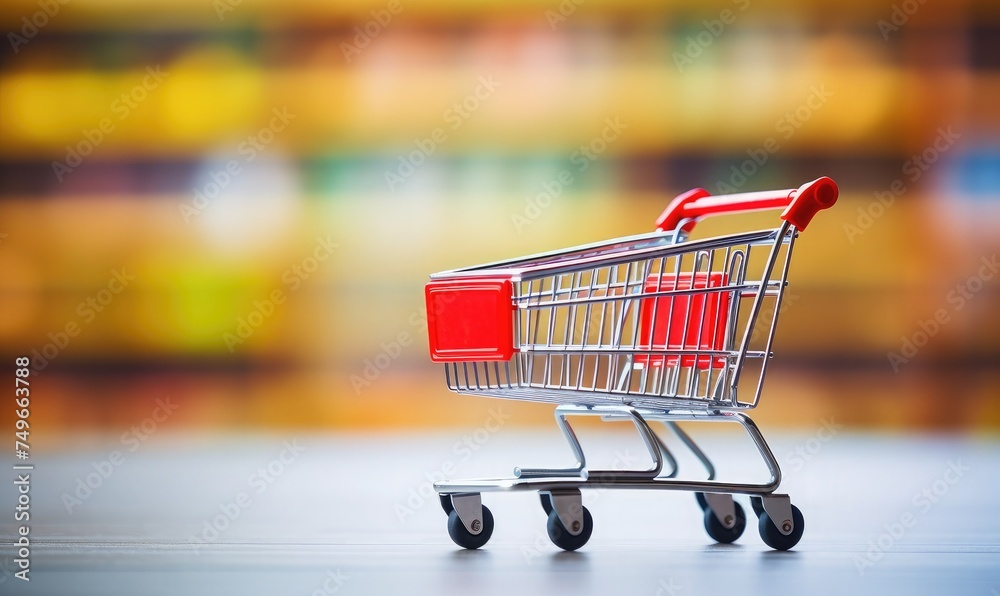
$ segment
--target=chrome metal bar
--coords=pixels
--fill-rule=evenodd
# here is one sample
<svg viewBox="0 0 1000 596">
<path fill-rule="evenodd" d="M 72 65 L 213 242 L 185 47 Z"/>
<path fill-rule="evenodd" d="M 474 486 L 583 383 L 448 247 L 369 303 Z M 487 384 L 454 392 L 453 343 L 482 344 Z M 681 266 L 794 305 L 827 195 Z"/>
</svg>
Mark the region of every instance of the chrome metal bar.
<svg viewBox="0 0 1000 596">
<path fill-rule="evenodd" d="M 575 455 L 578 463 L 572 468 L 526 468 L 516 467 L 513 474 L 518 478 L 574 477 L 609 481 L 615 479 L 646 479 L 658 477 L 663 470 L 662 444 L 638 410 L 630 407 L 562 405 L 556 408 L 555 414 L 557 422 Z M 632 420 L 649 453 L 653 463 L 652 467 L 646 470 L 587 470 L 582 446 L 567 419 L 568 415 L 590 415 L 599 416 L 614 415 Z"/>
<path fill-rule="evenodd" d="M 755 297 L 748 322 L 744 334 L 736 361 L 730 387 L 732 405 L 737 407 L 737 392 L 738 382 L 749 345 L 751 335 L 764 298 L 763 286 Z M 783 239 L 790 225 L 787 221 L 783 221 L 778 229 L 775 242 L 772 246 L 761 277 L 762 284 L 769 280 L 779 251 L 783 244 Z M 754 400 L 755 404 L 760 395 L 756 395 Z"/>
<path fill-rule="evenodd" d="M 567 408 L 577 408 L 574 406 L 558 406 L 554 413 L 557 424 L 568 442 L 576 460 L 576 464 L 568 468 L 527 468 L 515 467 L 513 472 L 515 477 L 521 478 L 540 477 L 576 477 L 587 478 L 586 459 L 580 442 L 567 419 Z"/>
<path fill-rule="evenodd" d="M 737 244 L 767 244 L 774 240 L 774 229 L 719 236 L 686 242 L 671 244 L 648 243 L 637 248 L 626 244 L 607 244 L 603 246 L 616 246 L 618 250 L 598 251 L 579 251 L 580 247 L 576 247 L 528 257 L 467 268 L 440 272 L 430 275 L 431 279 L 445 279 L 458 276 L 469 277 L 503 275 L 525 280 L 556 275 L 598 265 L 617 265 L 644 259 L 675 255 L 696 250 L 709 250 Z"/>
<path fill-rule="evenodd" d="M 555 490 L 581 488 L 615 488 L 676 490 L 736 494 L 769 495 L 777 489 L 781 480 L 780 466 L 758 428 L 748 416 L 737 412 L 717 412 L 703 413 L 690 411 L 648 412 L 628 407 L 588 407 L 567 405 L 560 408 L 563 416 L 570 414 L 631 417 L 654 460 L 653 469 L 643 471 L 630 470 L 620 471 L 612 470 L 590 471 L 589 475 L 584 464 L 579 475 L 573 476 L 567 474 L 537 475 L 535 470 L 517 468 L 515 478 L 499 479 L 478 479 L 435 482 L 434 487 L 437 492 L 444 494 L 508 490 Z M 705 481 L 683 480 L 661 476 L 662 464 L 659 448 L 660 442 L 648 425 L 645 418 L 670 422 L 680 421 L 733 422 L 740 424 L 750 436 L 771 476 L 767 482 L 757 484 L 714 481 L 714 469 L 704 455 L 683 431 L 678 434 L 699 458 L 709 471 L 710 479 Z M 582 449 L 568 424 L 571 447 L 579 453 L 579 463 L 583 464 Z"/>
<path fill-rule="evenodd" d="M 787 277 L 792 253 L 797 232 L 796 227 L 790 226 L 790 236 L 787 247 L 780 280 L 780 284 L 777 296 L 775 300 L 773 315 L 771 319 L 769 330 L 764 352 L 769 358 L 771 354 L 771 348 L 777 324 L 778 314 L 785 289 L 787 286 Z M 765 365 L 761 371 L 752 404 L 754 407 L 758 403 L 763 386 L 767 368 Z"/>
<path fill-rule="evenodd" d="M 708 474 L 708 480 L 714 480 L 716 475 L 715 468 L 711 461 L 692 438 L 674 421 L 660 419 L 668 428 L 672 430 L 685 445 L 696 457 L 702 464 L 705 468 Z"/>
<path fill-rule="evenodd" d="M 671 470 L 665 474 L 662 470 L 658 477 L 662 478 L 672 478 L 676 476 L 679 470 L 677 460 L 658 434 L 654 432 L 650 428 L 651 434 L 659 449 L 662 458 L 668 465 Z M 602 421 L 620 421 L 627 417 L 619 414 L 605 414 L 601 416 Z"/>
</svg>

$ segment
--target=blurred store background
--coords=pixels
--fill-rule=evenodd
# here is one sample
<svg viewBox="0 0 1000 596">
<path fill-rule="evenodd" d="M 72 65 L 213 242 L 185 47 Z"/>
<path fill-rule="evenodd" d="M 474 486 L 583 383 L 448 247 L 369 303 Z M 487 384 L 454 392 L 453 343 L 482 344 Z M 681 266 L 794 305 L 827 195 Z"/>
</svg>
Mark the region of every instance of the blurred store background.
<svg viewBox="0 0 1000 596">
<path fill-rule="evenodd" d="M 430 272 L 651 229 L 654 218 L 673 196 L 697 185 L 716 192 L 794 187 L 825 174 L 841 183 L 841 204 L 818 218 L 800 243 L 759 420 L 768 425 L 815 427 L 824 416 L 862 428 L 996 430 L 1000 425 L 1000 5 L 994 1 L 794 1 L 362 0 L 351 2 L 9 0 L 0 9 L 5 45 L 0 55 L 0 352 L 12 377 L 14 357 L 29 354 L 34 369 L 32 418 L 39 442 L 93 429 L 116 432 L 145 417 L 164 395 L 181 405 L 169 424 L 176 430 L 440 428 L 480 424 L 490 402 L 451 395 L 427 357 L 422 288 Z M 700 234 L 771 225 L 776 214 L 707 221 Z M 548 406 L 510 405 L 516 425 L 550 425 Z"/>
</svg>

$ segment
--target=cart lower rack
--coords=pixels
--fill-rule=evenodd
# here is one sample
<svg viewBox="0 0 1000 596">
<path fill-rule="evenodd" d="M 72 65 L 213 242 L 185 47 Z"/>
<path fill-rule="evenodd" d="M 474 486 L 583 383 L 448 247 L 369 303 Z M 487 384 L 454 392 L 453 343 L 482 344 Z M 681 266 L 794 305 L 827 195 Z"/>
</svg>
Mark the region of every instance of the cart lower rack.
<svg viewBox="0 0 1000 596">
<path fill-rule="evenodd" d="M 576 550 L 589 541 L 594 520 L 582 503 L 581 488 L 665 489 L 695 491 L 709 536 L 724 544 L 736 540 L 746 527 L 746 516 L 732 495 L 748 494 L 763 541 L 774 549 L 785 550 L 797 544 L 804 530 L 803 516 L 786 495 L 775 493 L 781 481 L 780 468 L 759 430 L 744 410 L 754 409 L 760 398 L 795 240 L 817 212 L 835 205 L 839 189 L 825 176 L 796 189 L 717 196 L 698 188 L 675 198 L 658 219 L 656 232 L 432 275 L 425 289 L 431 359 L 444 364 L 448 388 L 457 393 L 554 403 L 556 420 L 575 456 L 575 465 L 564 469 L 515 468 L 513 478 L 443 481 L 434 484 L 448 517 L 448 533 L 459 546 L 475 549 L 485 545 L 495 523 L 480 494 L 489 491 L 537 491 L 548 519 L 548 536 L 560 549 Z M 750 436 L 771 476 L 762 485 L 717 481 L 711 461 L 677 422 L 729 422 L 741 425 Z M 567 417 L 585 415 L 633 422 L 654 464 L 643 470 L 591 470 Z M 697 220 L 710 215 L 783 208 L 778 228 L 693 240 L 687 239 Z M 677 479 L 677 461 L 649 422 L 661 422 L 705 466 L 708 480 Z"/>
</svg>

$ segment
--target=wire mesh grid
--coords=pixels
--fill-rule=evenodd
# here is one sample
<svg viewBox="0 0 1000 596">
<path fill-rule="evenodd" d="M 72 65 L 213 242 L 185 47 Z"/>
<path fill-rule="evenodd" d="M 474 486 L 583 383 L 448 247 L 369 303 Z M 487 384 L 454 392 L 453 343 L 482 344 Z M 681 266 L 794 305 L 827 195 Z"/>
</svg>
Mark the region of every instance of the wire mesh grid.
<svg viewBox="0 0 1000 596">
<path fill-rule="evenodd" d="M 640 251 L 642 258 L 629 258 L 630 250 L 612 251 L 597 259 L 562 260 L 555 274 L 522 261 L 515 289 L 515 355 L 510 362 L 479 362 L 449 363 L 445 368 L 450 389 L 463 393 L 560 403 L 599 404 L 627 404 L 658 408 L 749 408 L 757 405 L 789 263 L 794 233 L 780 230 L 699 241 Z M 750 394 L 740 398 L 740 388 L 749 385 Z"/>
</svg>

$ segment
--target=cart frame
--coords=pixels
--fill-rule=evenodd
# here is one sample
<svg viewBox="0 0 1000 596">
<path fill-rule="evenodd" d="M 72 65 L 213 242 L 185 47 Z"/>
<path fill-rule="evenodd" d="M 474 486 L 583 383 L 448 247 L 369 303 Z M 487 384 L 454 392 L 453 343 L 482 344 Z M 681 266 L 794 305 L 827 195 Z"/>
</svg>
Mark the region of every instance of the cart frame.
<svg viewBox="0 0 1000 596">
<path fill-rule="evenodd" d="M 482 505 L 481 492 L 537 490 L 547 515 L 549 539 L 565 550 L 576 550 L 588 541 L 594 524 L 582 501 L 581 488 L 682 490 L 696 492 L 709 536 L 720 542 L 731 542 L 741 535 L 747 522 L 734 494 L 749 494 L 762 539 L 773 548 L 786 551 L 801 539 L 805 521 L 787 495 L 775 493 L 781 482 L 780 467 L 758 427 L 745 412 L 759 403 L 796 236 L 819 210 L 833 206 L 839 192 L 833 180 L 823 177 L 795 189 L 713 197 L 700 188 L 678 196 L 658 218 L 656 232 L 432 275 L 426 290 L 431 359 L 445 363 L 447 387 L 458 393 L 556 403 L 555 418 L 577 462 L 566 468 L 515 468 L 513 478 L 438 481 L 433 485 L 449 518 L 449 534 L 460 547 L 478 548 L 487 542 L 493 530 L 493 515 Z M 711 460 L 677 423 L 686 421 L 738 423 L 750 437 L 771 477 L 761 484 L 717 481 Z M 583 449 L 568 419 L 572 416 L 596 416 L 605 421 L 631 420 L 651 457 L 652 468 L 640 470 L 590 470 Z M 688 234 L 699 219 L 711 215 L 784 207 L 778 228 L 688 241 Z M 706 467 L 707 480 L 677 479 L 677 461 L 649 422 L 661 422 Z M 765 302 L 771 315 L 761 349 L 750 349 Z M 767 251 L 758 273 L 753 263 L 756 247 Z M 751 359 L 760 367 L 748 378 L 743 369 Z M 751 396 L 741 398 L 740 382 L 750 386 Z M 740 303 L 752 297 L 748 311 Z"/>
</svg>

